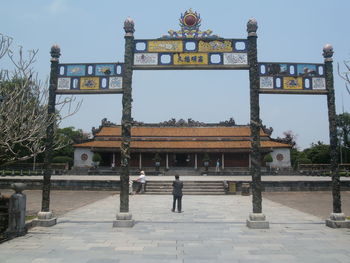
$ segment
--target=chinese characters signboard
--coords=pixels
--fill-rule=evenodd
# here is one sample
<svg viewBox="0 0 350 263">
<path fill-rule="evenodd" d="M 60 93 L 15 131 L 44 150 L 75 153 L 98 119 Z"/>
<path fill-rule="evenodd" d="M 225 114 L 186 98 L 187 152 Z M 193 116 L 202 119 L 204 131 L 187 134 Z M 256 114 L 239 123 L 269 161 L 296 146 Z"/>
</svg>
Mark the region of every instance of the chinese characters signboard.
<svg viewBox="0 0 350 263">
<path fill-rule="evenodd" d="M 134 40 L 134 69 L 171 69 L 181 68 L 183 69 L 189 68 L 201 69 L 199 68 L 216 69 L 230 68 L 235 69 L 248 69 L 247 46 L 247 39 L 183 39 L 165 40 L 161 39 L 159 40 Z"/>
</svg>

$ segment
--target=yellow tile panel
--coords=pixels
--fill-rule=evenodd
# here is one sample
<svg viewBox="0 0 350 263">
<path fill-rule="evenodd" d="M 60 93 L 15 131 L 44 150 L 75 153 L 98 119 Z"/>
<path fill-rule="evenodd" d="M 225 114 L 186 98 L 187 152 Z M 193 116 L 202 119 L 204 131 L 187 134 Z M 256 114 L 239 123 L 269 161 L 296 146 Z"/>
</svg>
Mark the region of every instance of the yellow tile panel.
<svg viewBox="0 0 350 263">
<path fill-rule="evenodd" d="M 151 52 L 182 52 L 183 50 L 183 44 L 182 40 L 156 40 L 152 41 L 148 41 L 148 51 Z"/>
</svg>

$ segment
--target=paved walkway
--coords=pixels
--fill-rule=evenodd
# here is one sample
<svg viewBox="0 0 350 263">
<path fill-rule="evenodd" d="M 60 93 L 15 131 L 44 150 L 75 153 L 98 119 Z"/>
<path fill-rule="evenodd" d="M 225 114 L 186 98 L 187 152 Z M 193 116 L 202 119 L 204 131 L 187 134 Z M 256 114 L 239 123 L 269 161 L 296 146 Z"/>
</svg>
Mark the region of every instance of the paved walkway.
<svg viewBox="0 0 350 263">
<path fill-rule="evenodd" d="M 254 230 L 246 228 L 245 221 L 251 209 L 251 197 L 237 195 L 215 196 L 184 196 L 183 201 L 184 213 L 170 213 L 171 196 L 143 195 L 130 196 L 130 209 L 136 222 L 134 228 L 124 229 L 111 228 L 119 204 L 118 195 L 104 199 L 70 212 L 59 218 L 57 225 L 50 228 L 33 228 L 26 236 L 17 238 L 0 245 L 0 263 L 20 262 L 39 263 L 48 262 L 53 263 L 64 262 L 105 263 L 128 262 L 171 262 L 274 262 L 278 263 L 297 262 L 317 263 L 328 262 L 350 262 L 350 229 L 332 229 L 325 227 L 323 219 L 287 207 L 265 199 L 262 206 L 270 224 L 269 230 Z"/>
<path fill-rule="evenodd" d="M 84 180 L 107 181 L 119 181 L 121 176 L 115 175 L 113 176 L 109 175 L 56 175 L 51 177 L 52 180 Z M 227 175 L 223 176 L 183 176 L 182 177 L 180 173 L 181 180 L 186 181 L 221 181 L 225 180 L 234 181 L 251 181 L 253 177 L 249 176 L 232 176 Z M 331 181 L 331 177 L 309 176 L 289 175 L 284 176 L 261 176 L 261 181 Z M 42 179 L 44 176 L 1 176 L 0 180 L 15 179 L 27 180 L 30 179 Z M 174 180 L 174 176 L 147 176 L 147 181 L 170 181 Z M 350 181 L 350 177 L 341 177 L 341 181 Z M 129 179 L 137 179 L 139 175 L 131 175 Z"/>
</svg>

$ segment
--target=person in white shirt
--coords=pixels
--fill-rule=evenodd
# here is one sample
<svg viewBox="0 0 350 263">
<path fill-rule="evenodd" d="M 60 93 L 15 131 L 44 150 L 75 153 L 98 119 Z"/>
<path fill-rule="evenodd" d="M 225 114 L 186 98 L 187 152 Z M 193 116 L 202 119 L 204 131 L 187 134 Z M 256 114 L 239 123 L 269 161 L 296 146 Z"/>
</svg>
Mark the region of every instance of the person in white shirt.
<svg viewBox="0 0 350 263">
<path fill-rule="evenodd" d="M 145 192 L 146 178 L 145 173 L 146 172 L 142 171 L 141 170 L 139 178 L 135 181 L 139 182 L 139 186 L 137 191 L 135 192 L 138 193 L 143 193 Z"/>
<path fill-rule="evenodd" d="M 217 159 L 216 166 L 216 170 L 215 171 L 216 173 L 220 172 L 220 159 Z"/>
</svg>

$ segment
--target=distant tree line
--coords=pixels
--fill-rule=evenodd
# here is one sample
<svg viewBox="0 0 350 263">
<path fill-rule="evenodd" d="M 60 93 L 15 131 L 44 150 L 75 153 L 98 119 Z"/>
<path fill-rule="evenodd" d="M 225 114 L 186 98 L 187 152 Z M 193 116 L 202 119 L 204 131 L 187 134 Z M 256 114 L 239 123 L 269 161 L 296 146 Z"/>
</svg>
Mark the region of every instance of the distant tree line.
<svg viewBox="0 0 350 263">
<path fill-rule="evenodd" d="M 284 134 L 286 138 L 279 139 L 288 143 L 292 146 L 291 153 L 291 162 L 293 167 L 297 168 L 299 164 L 330 164 L 330 146 L 320 141 L 312 143 L 310 147 L 303 150 L 298 150 L 296 142 L 296 137 L 290 130 Z M 350 113 L 345 113 L 337 115 L 338 144 L 338 153 L 339 163 L 350 163 Z"/>
</svg>

